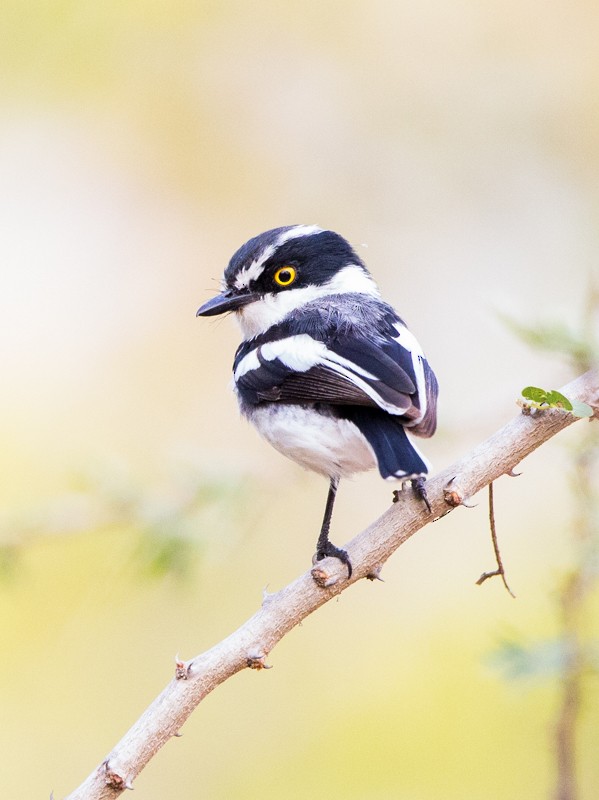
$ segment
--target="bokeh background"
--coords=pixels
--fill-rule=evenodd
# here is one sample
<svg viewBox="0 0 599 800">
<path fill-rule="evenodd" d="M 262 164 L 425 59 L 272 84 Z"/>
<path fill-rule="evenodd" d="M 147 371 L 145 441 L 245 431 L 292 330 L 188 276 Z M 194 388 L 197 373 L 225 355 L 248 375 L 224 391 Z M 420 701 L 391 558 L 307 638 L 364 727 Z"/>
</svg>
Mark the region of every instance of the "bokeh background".
<svg viewBox="0 0 599 800">
<path fill-rule="evenodd" d="M 66 795 L 99 763 L 173 674 L 175 654 L 187 659 L 222 639 L 258 608 L 263 587 L 278 589 L 308 567 L 326 496 L 326 483 L 278 456 L 239 418 L 228 381 L 238 334 L 233 320 L 195 320 L 195 309 L 214 292 L 231 253 L 253 234 L 286 223 L 314 223 L 340 231 L 357 247 L 387 297 L 418 335 L 441 382 L 440 431 L 423 449 L 438 469 L 448 465 L 517 412 L 515 400 L 527 383 L 556 389 L 573 376 L 572 366 L 556 354 L 535 352 L 508 329 L 502 314 L 529 326 L 548 319 L 577 328 L 596 264 L 599 161 L 599 9 L 589 2 L 328 2 L 324 3 L 40 0 L 4 0 L 1 12 L 0 111 L 1 427 L 0 743 L 3 796 L 14 799 Z M 496 582 L 474 585 L 481 572 L 493 568 L 484 495 L 473 510 L 460 509 L 407 542 L 384 569 L 384 583 L 358 585 L 294 630 L 269 657 L 275 669 L 238 675 L 212 694 L 135 782 L 139 797 L 457 799 L 551 798 L 555 780 L 554 730 L 560 703 L 560 683 L 552 669 L 506 669 L 505 651 L 549 641 L 560 629 L 559 584 L 573 560 L 572 523 L 576 509 L 567 469 L 589 426 L 580 422 L 525 461 L 519 479 L 504 478 L 495 488 L 501 548 L 516 601 Z M 341 545 L 389 504 L 390 488 L 373 473 L 341 486 L 332 537 Z M 577 737 L 580 798 L 591 799 L 599 792 L 597 679 L 587 676 Z M 587 629 L 596 631 L 597 596 L 586 609 Z"/>
</svg>

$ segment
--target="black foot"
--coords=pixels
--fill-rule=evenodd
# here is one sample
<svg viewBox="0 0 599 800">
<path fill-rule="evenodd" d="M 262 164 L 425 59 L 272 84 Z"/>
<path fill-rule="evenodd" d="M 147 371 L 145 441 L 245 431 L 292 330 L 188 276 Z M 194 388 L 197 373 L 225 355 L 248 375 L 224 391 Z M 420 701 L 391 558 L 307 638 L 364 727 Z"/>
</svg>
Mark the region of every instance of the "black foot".
<svg viewBox="0 0 599 800">
<path fill-rule="evenodd" d="M 418 478 L 416 479 L 412 479 L 411 483 L 412 489 L 416 496 L 423 501 L 426 506 L 429 513 L 432 513 L 430 502 L 429 502 L 425 486 L 425 478 Z"/>
<path fill-rule="evenodd" d="M 347 552 L 344 550 L 327 541 L 324 547 L 317 550 L 315 557 L 317 561 L 321 560 L 327 557 L 334 557 L 336 558 L 346 565 L 348 572 L 348 578 L 351 578 L 353 570 L 352 565 Z"/>
</svg>

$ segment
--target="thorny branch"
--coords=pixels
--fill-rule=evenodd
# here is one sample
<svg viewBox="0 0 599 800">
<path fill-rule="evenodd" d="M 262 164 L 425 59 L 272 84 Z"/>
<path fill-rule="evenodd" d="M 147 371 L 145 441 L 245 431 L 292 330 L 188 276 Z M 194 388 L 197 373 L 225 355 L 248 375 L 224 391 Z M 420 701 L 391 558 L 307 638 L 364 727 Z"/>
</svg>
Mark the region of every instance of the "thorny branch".
<svg viewBox="0 0 599 800">
<path fill-rule="evenodd" d="M 133 785 L 134 779 L 163 745 L 179 732 L 182 725 L 205 696 L 228 678 L 245 668 L 264 669 L 268 655 L 282 637 L 318 608 L 362 578 L 378 575 L 382 565 L 396 549 L 417 531 L 432 521 L 441 517 L 502 475 L 511 473 L 515 465 L 550 438 L 576 420 L 573 416 L 558 410 L 548 410 L 533 416 L 519 415 L 456 463 L 427 482 L 428 497 L 431 504 L 431 515 L 417 499 L 407 497 L 392 506 L 377 520 L 345 546 L 354 567 L 352 578 L 348 580 L 346 567 L 335 559 L 326 559 L 281 590 L 264 598 L 260 609 L 237 630 L 211 649 L 187 662 L 177 660 L 174 678 L 108 755 L 80 786 L 69 795 L 67 800 L 111 800 Z M 568 397 L 591 405 L 599 418 L 599 372 L 591 370 L 559 390 Z"/>
</svg>

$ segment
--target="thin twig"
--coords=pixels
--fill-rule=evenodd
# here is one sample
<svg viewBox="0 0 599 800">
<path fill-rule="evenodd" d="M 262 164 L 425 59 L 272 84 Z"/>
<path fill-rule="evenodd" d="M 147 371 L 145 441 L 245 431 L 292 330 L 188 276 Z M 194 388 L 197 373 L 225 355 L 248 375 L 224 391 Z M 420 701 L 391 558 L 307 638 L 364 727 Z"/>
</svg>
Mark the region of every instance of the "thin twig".
<svg viewBox="0 0 599 800">
<path fill-rule="evenodd" d="M 498 544 L 494 510 L 493 481 L 488 484 L 489 504 L 489 518 L 492 542 L 497 565 L 497 569 L 493 571 L 483 573 L 476 582 L 477 585 L 482 585 L 488 579 L 495 576 L 501 576 L 504 585 L 509 594 L 515 599 L 515 595 L 508 585 L 505 575 L 505 572 Z"/>
</svg>

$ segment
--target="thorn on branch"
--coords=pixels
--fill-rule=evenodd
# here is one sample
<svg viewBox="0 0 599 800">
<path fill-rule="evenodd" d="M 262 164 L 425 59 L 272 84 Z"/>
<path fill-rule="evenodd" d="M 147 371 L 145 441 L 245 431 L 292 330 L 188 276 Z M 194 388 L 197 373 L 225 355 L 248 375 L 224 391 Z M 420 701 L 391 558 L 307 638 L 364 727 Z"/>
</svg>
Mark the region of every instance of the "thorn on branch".
<svg viewBox="0 0 599 800">
<path fill-rule="evenodd" d="M 258 670 L 265 669 L 271 669 L 273 665 L 268 665 L 266 662 L 266 654 L 262 652 L 263 653 L 248 653 L 246 661 L 247 667 Z"/>
<path fill-rule="evenodd" d="M 377 580 L 383 582 L 385 581 L 380 575 L 382 569 L 382 565 L 379 565 L 374 568 L 365 576 L 368 580 L 373 581 Z"/>
<path fill-rule="evenodd" d="M 493 481 L 489 485 L 489 518 L 492 542 L 497 565 L 497 567 L 494 571 L 484 572 L 476 582 L 476 585 L 482 585 L 488 579 L 495 576 L 501 576 L 505 588 L 510 595 L 515 599 L 515 595 L 510 588 L 505 577 L 505 572 L 499 549 L 495 523 L 493 489 Z"/>
<path fill-rule="evenodd" d="M 514 472 L 514 470 L 513 468 L 506 472 L 505 474 L 510 477 L 518 477 L 522 475 L 522 473 L 520 472 Z"/>
<path fill-rule="evenodd" d="M 269 583 L 263 588 L 262 593 L 262 605 L 265 605 L 271 598 L 275 596 L 276 593 L 271 593 L 267 591 Z"/>
<path fill-rule="evenodd" d="M 178 654 L 175 659 L 175 680 L 187 680 L 190 676 L 193 660 L 187 663 L 179 659 Z"/>
</svg>

